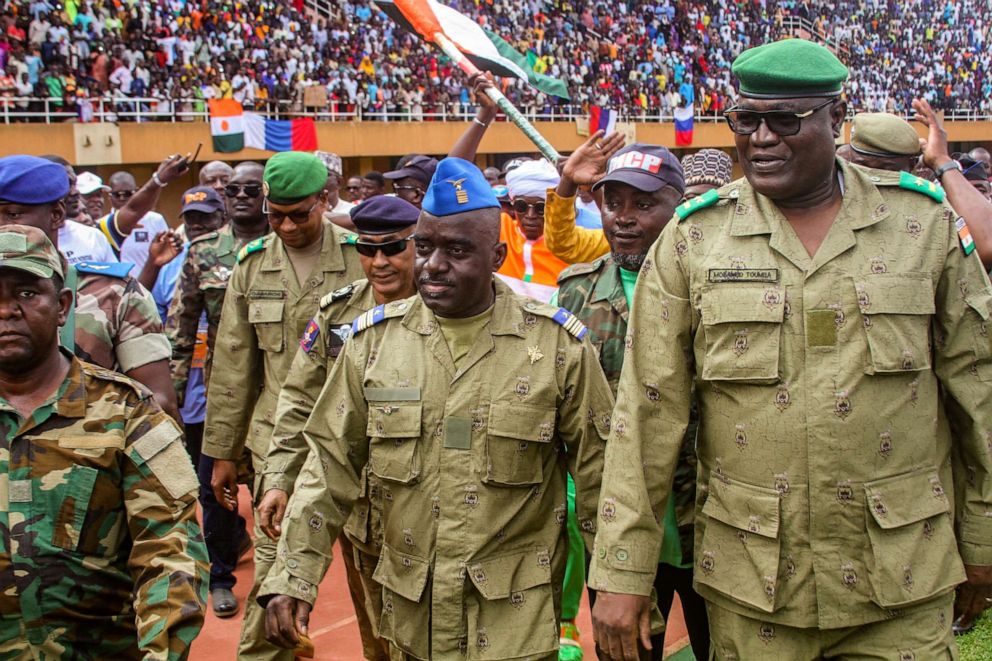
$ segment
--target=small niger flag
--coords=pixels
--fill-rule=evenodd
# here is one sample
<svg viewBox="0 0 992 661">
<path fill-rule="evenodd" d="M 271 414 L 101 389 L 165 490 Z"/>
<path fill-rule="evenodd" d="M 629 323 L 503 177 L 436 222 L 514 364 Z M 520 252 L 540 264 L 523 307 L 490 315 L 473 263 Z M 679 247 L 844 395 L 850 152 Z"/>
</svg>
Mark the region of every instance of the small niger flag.
<svg viewBox="0 0 992 661">
<path fill-rule="evenodd" d="M 216 99 L 208 101 L 214 152 L 223 153 L 237 152 L 244 149 L 244 121 L 242 104 L 232 99 Z"/>
</svg>

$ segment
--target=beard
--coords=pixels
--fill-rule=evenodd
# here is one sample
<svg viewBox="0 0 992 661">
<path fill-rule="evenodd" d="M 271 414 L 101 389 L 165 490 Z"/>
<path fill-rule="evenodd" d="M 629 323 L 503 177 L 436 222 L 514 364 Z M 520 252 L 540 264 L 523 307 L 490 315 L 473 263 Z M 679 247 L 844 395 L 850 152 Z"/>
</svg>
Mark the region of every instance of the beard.
<svg viewBox="0 0 992 661">
<path fill-rule="evenodd" d="M 612 252 L 611 255 L 613 260 L 619 267 L 629 271 L 639 271 L 647 256 L 646 254 L 631 254 Z"/>
</svg>

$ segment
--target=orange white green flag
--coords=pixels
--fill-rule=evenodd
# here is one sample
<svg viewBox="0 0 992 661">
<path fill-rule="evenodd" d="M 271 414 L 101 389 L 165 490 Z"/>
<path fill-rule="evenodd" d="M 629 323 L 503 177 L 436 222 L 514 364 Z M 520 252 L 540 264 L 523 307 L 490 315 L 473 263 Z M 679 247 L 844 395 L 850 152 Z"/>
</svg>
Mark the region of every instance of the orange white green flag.
<svg viewBox="0 0 992 661">
<path fill-rule="evenodd" d="M 244 147 L 244 115 L 242 105 L 233 99 L 214 99 L 208 101 L 213 145 L 214 152 L 225 153 L 241 151 Z"/>
</svg>

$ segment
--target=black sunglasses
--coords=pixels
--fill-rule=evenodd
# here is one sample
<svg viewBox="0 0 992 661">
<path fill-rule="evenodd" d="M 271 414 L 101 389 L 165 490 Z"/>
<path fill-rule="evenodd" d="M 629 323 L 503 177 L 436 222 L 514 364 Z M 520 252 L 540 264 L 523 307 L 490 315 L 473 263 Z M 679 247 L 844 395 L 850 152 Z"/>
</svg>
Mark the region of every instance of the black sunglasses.
<svg viewBox="0 0 992 661">
<path fill-rule="evenodd" d="M 365 242 L 360 240 L 355 243 L 355 246 L 360 255 L 367 257 L 374 257 L 380 250 L 384 256 L 389 257 L 399 254 L 405 250 L 410 239 L 409 237 L 388 242 L 380 243 Z"/>
<path fill-rule="evenodd" d="M 538 216 L 543 216 L 545 211 L 545 202 L 540 202 L 533 204 L 528 203 L 521 199 L 513 201 L 512 206 L 513 210 L 518 214 L 523 215 L 527 214 L 528 210 L 533 209 Z"/>
<path fill-rule="evenodd" d="M 232 198 L 237 197 L 242 191 L 248 198 L 256 198 L 262 193 L 262 186 L 258 184 L 247 184 L 243 185 L 235 184 L 229 184 L 225 186 L 224 191 L 225 195 Z"/>
<path fill-rule="evenodd" d="M 134 190 L 121 190 L 121 191 L 110 192 L 111 197 L 118 199 L 128 199 L 133 196 L 137 192 Z"/>
<path fill-rule="evenodd" d="M 781 137 L 785 137 L 795 135 L 801 130 L 802 120 L 811 116 L 821 109 L 834 103 L 838 98 L 831 98 L 809 110 L 801 113 L 779 110 L 757 111 L 741 109 L 736 107 L 730 108 L 723 113 L 732 132 L 738 135 L 750 135 L 757 131 L 763 120 L 770 131 Z"/>
</svg>

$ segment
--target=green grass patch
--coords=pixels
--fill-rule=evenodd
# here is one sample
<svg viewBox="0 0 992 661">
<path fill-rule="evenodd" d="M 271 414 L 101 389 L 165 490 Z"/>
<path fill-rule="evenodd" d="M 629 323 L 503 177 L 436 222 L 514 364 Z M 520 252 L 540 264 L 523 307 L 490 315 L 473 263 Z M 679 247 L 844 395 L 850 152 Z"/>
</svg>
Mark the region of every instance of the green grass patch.
<svg viewBox="0 0 992 661">
<path fill-rule="evenodd" d="M 967 634 L 955 637 L 961 654 L 961 661 L 988 661 L 992 656 L 992 610 L 986 610 L 972 631 Z"/>
</svg>

